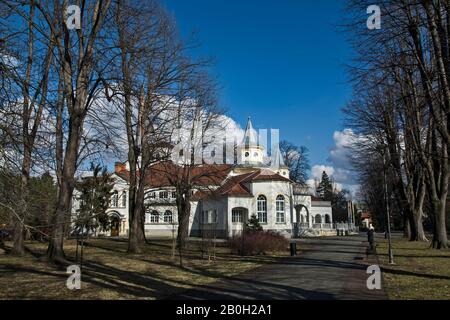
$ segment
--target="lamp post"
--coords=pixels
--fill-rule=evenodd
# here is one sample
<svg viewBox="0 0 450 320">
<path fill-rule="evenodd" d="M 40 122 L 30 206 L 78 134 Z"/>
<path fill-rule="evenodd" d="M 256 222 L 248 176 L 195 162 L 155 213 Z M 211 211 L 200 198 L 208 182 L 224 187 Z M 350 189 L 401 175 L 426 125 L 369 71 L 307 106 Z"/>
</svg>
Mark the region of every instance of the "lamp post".
<svg viewBox="0 0 450 320">
<path fill-rule="evenodd" d="M 395 264 L 394 261 L 392 246 L 391 236 L 390 221 L 390 210 L 389 201 L 388 190 L 387 179 L 386 166 L 385 151 L 382 152 L 383 158 L 383 168 L 385 196 L 386 207 L 387 225 L 388 250 L 389 262 L 389 264 Z"/>
</svg>

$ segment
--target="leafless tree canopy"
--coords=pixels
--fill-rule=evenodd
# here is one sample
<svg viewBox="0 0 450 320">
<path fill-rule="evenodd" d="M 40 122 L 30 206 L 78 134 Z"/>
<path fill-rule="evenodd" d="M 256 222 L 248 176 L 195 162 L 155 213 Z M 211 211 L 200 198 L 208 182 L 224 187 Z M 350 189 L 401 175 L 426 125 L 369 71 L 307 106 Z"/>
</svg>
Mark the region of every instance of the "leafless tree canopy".
<svg viewBox="0 0 450 320">
<path fill-rule="evenodd" d="M 382 16 L 381 30 L 370 30 L 366 28 L 365 13 L 370 1 L 349 1 L 347 27 L 358 55 L 349 71 L 354 88 L 353 99 L 345 109 L 347 124 L 353 128 L 360 138 L 354 147 L 354 162 L 360 173 L 363 194 L 373 211 L 381 215 L 383 200 L 383 172 L 387 173 L 389 189 L 389 200 L 404 220 L 405 230 L 411 240 L 426 240 L 422 222 L 426 218 L 431 221 L 433 237 L 433 248 L 447 248 L 446 211 L 449 175 L 448 154 L 449 140 L 450 84 L 450 2 L 446 0 L 419 0 L 415 1 L 394 0 L 381 2 Z"/>
<path fill-rule="evenodd" d="M 173 132 L 202 115 L 205 130 L 213 125 L 219 114 L 215 97 L 215 83 L 205 71 L 210 60 L 194 60 L 189 57 L 190 44 L 180 40 L 174 22 L 157 1 L 117 0 L 89 0 L 79 2 L 81 29 L 68 29 L 66 9 L 70 2 L 58 0 L 5 0 L 0 3 L 0 149 L 3 183 L 10 177 L 18 178 L 20 189 L 15 195 L 17 201 L 4 202 L 1 212 L 7 214 L 14 227 L 14 252 L 23 254 L 23 242 L 27 227 L 27 196 L 30 178 L 48 171 L 55 177 L 57 192 L 54 209 L 50 218 L 48 258 L 52 260 L 65 260 L 63 242 L 68 230 L 73 192 L 78 171 L 93 160 L 106 164 L 114 158 L 127 159 L 130 165 L 130 252 L 139 252 L 144 239 L 144 178 L 147 170 L 152 164 L 169 159 L 168 147 L 172 144 Z"/>
</svg>

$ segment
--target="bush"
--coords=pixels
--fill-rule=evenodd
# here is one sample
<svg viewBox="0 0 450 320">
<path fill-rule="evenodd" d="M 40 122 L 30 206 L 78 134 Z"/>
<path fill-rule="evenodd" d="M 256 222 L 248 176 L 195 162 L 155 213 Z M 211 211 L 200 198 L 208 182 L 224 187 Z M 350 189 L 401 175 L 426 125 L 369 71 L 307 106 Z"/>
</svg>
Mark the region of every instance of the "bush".
<svg viewBox="0 0 450 320">
<path fill-rule="evenodd" d="M 240 235 L 232 237 L 229 242 L 231 248 L 234 253 L 241 255 L 264 255 L 270 252 L 283 251 L 287 250 L 289 245 L 289 241 L 283 236 L 278 233 L 270 231 L 253 231 L 251 232 L 247 231 Z"/>
<path fill-rule="evenodd" d="M 245 226 L 245 230 L 249 232 L 254 232 L 263 231 L 263 229 L 259 222 L 259 221 L 256 215 L 253 214 Z"/>
</svg>

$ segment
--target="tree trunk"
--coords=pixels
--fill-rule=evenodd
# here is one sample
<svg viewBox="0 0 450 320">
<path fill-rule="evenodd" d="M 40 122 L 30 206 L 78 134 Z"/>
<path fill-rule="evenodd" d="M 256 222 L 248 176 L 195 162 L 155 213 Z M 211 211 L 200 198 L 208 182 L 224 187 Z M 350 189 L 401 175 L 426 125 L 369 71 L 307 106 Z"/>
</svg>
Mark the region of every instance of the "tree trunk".
<svg viewBox="0 0 450 320">
<path fill-rule="evenodd" d="M 413 221 L 416 232 L 413 236 L 411 233 L 410 241 L 427 241 L 425 234 L 425 232 L 423 226 L 423 214 L 421 209 L 419 210 L 415 210 L 413 214 L 414 218 Z"/>
<path fill-rule="evenodd" d="M 17 255 L 19 256 L 23 255 L 25 251 L 24 248 L 24 233 L 23 224 L 18 217 L 15 217 L 14 227 L 13 234 L 13 247 L 11 252 L 13 255 Z"/>
<path fill-rule="evenodd" d="M 411 239 L 413 237 L 411 225 L 410 221 L 406 215 L 404 213 L 403 217 L 403 221 L 404 227 L 403 237 L 407 239 Z"/>
<path fill-rule="evenodd" d="M 22 165 L 21 191 L 19 202 L 19 206 L 20 210 L 19 215 L 14 217 L 13 245 L 12 254 L 20 256 L 24 254 L 25 251 L 24 246 L 25 229 L 24 231 L 25 218 L 27 213 L 27 202 L 28 186 L 31 164 L 31 151 L 29 147 L 29 143 L 25 141 L 24 146 L 24 153 Z"/>
<path fill-rule="evenodd" d="M 142 246 L 145 241 L 144 228 L 143 230 L 144 220 L 143 222 L 144 213 L 143 206 L 141 205 L 144 201 L 144 193 L 142 189 L 137 192 L 137 198 L 132 207 L 133 209 L 132 213 L 130 216 L 130 225 L 129 238 L 128 253 L 134 254 L 138 254 L 142 253 Z"/>
<path fill-rule="evenodd" d="M 179 248 L 184 249 L 186 245 L 186 239 L 188 238 L 189 234 L 189 229 L 190 207 L 190 201 L 188 197 L 185 197 L 185 199 L 182 199 L 181 202 L 179 213 L 179 223 L 177 239 L 177 244 Z M 182 196 L 179 198 L 183 198 Z"/>
<path fill-rule="evenodd" d="M 78 152 L 81 136 L 82 121 L 79 116 L 72 120 L 69 132 L 67 148 L 65 153 L 62 176 L 61 186 L 57 201 L 57 206 L 54 226 L 47 253 L 48 258 L 53 261 L 61 261 L 65 260 L 65 254 L 63 248 L 63 244 L 65 232 L 65 227 L 70 217 L 71 209 L 71 203 L 74 187 L 74 177 L 76 169 L 78 154 Z"/>
<path fill-rule="evenodd" d="M 445 222 L 446 216 L 446 208 L 445 203 L 443 204 L 440 200 L 434 199 L 436 200 L 432 200 L 431 204 L 434 217 L 433 221 L 434 223 L 434 232 L 432 244 L 433 248 L 439 249 L 443 249 L 448 248 L 448 242 L 446 226 L 446 220 Z"/>
<path fill-rule="evenodd" d="M 421 212 L 417 221 L 417 241 L 428 241 L 428 239 L 426 237 L 425 231 L 423 227 L 423 215 Z"/>
</svg>

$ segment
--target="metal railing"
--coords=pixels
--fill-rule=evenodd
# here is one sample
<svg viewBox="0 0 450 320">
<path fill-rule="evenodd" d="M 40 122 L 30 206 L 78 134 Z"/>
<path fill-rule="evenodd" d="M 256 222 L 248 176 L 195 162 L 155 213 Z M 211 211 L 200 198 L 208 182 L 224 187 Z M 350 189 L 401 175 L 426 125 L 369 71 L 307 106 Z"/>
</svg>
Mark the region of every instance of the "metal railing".
<svg viewBox="0 0 450 320">
<path fill-rule="evenodd" d="M 359 227 L 354 225 L 355 224 L 343 223 L 313 223 L 311 228 L 308 223 L 298 223 L 297 226 L 301 229 L 308 229 L 329 230 L 338 230 L 336 229 L 343 230 L 353 232 L 359 232 Z"/>
</svg>

